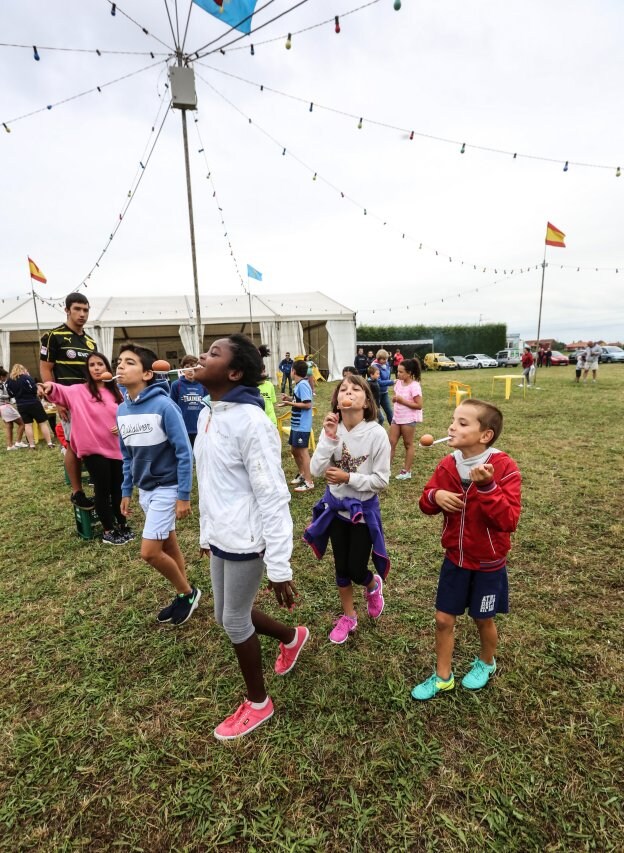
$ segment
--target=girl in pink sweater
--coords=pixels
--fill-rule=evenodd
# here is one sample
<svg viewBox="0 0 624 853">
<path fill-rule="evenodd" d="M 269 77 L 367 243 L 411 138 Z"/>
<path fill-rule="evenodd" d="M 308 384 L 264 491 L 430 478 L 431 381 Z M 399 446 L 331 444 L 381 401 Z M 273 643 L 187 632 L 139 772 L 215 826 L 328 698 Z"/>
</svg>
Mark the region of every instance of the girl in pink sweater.
<svg viewBox="0 0 624 853">
<path fill-rule="evenodd" d="M 104 382 L 101 377 L 105 372 L 111 373 L 110 363 L 102 353 L 94 352 L 88 356 L 86 364 L 87 383 L 66 386 L 47 381 L 42 385 L 44 393 L 50 400 L 70 409 L 72 426 L 70 444 L 76 455 L 86 466 L 94 486 L 96 511 L 104 530 L 102 541 L 107 544 L 123 545 L 133 537 L 121 512 L 122 456 L 117 432 L 116 419 L 118 405 L 123 399 L 115 381 Z"/>
<path fill-rule="evenodd" d="M 417 358 L 403 360 L 398 366 L 397 371 L 398 378 L 394 386 L 394 395 L 392 399 L 394 405 L 392 422 L 390 429 L 391 459 L 393 459 L 399 439 L 402 438 L 405 448 L 405 459 L 404 466 L 396 477 L 399 481 L 411 479 L 411 469 L 414 453 L 414 441 L 416 424 L 423 421 L 422 400 L 422 389 L 420 384 L 421 372 L 420 363 Z"/>
</svg>

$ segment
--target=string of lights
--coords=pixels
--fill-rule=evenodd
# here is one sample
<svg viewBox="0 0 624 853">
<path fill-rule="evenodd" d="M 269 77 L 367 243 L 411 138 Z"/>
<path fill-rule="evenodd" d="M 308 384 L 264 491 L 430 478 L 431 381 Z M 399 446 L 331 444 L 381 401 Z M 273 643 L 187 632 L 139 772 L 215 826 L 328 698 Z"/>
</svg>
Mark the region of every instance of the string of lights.
<svg viewBox="0 0 624 853">
<path fill-rule="evenodd" d="M 41 59 L 40 53 L 44 51 L 57 52 L 77 53 L 94 54 L 98 56 L 109 55 L 125 55 L 148 56 L 154 58 L 157 56 L 169 56 L 172 51 L 164 52 L 141 51 L 119 50 L 92 48 L 61 47 L 42 45 L 35 47 L 31 45 L 12 43 L 0 43 L 0 47 L 8 48 L 25 49 L 36 52 L 40 58 L 33 55 L 37 62 Z"/>
<path fill-rule="evenodd" d="M 459 137 L 454 139 L 416 130 L 363 116 L 359 113 L 332 107 L 319 103 L 312 98 L 298 96 L 267 86 L 205 63 L 198 64 L 217 73 L 248 85 L 262 92 L 268 92 L 305 105 L 309 112 L 320 110 L 344 117 L 356 122 L 357 129 L 362 130 L 366 124 L 401 133 L 406 140 L 411 141 L 416 137 L 452 145 L 459 149 L 459 154 L 464 154 L 470 149 L 509 157 L 513 160 L 525 159 L 563 165 L 563 171 L 569 171 L 570 166 L 614 171 L 616 177 L 621 177 L 621 168 L 617 166 L 583 162 L 523 153 L 460 141 Z"/>
<path fill-rule="evenodd" d="M 119 6 L 116 2 L 112 2 L 112 0 L 106 0 L 109 4 L 111 8 L 109 13 L 114 17 L 118 11 L 123 16 L 130 21 L 141 30 L 147 36 L 151 37 L 157 41 L 170 52 L 173 52 L 173 48 L 154 34 L 148 31 L 148 29 L 138 22 L 122 9 Z"/>
<path fill-rule="evenodd" d="M 137 70 L 128 73 L 112 80 L 76 94 L 65 98 L 24 114 L 0 122 L 7 133 L 11 133 L 11 125 L 19 121 L 50 110 L 54 108 L 76 100 L 96 92 L 102 93 L 103 89 L 130 78 L 136 76 L 160 65 L 167 60 L 160 60 Z"/>
<path fill-rule="evenodd" d="M 194 123 L 199 143 L 199 148 L 198 153 L 202 154 L 206 170 L 206 177 L 209 182 L 212 189 L 212 198 L 214 199 L 222 226 L 224 230 L 224 235 L 237 276 L 244 291 L 245 285 L 229 234 L 229 229 L 226 224 L 222 205 L 218 196 L 211 169 L 209 165 L 200 131 L 198 115 L 196 111 L 194 118 Z"/>
<path fill-rule="evenodd" d="M 233 25 L 218 36 L 195 51 L 193 55 L 197 55 L 201 51 L 203 51 L 231 33 L 245 23 L 272 4 L 275 0 L 269 0 L 265 4 L 259 7 L 255 8 L 253 12 Z"/>
</svg>

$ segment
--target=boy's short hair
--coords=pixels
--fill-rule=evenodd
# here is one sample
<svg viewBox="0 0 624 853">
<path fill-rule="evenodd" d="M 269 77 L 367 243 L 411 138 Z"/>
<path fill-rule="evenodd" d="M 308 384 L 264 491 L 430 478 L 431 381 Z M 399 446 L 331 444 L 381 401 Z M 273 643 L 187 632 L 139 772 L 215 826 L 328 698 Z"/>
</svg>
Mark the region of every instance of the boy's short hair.
<svg viewBox="0 0 624 853">
<path fill-rule="evenodd" d="M 342 374 L 343 378 L 348 374 L 356 374 L 357 372 L 354 366 L 345 366 L 342 371 Z"/>
<path fill-rule="evenodd" d="M 482 429 L 485 430 L 489 429 L 493 431 L 493 436 L 487 447 L 492 446 L 502 432 L 503 426 L 503 415 L 500 409 L 490 403 L 472 398 L 461 401 L 461 406 L 473 406 L 476 410 L 476 416 Z"/>
<path fill-rule="evenodd" d="M 185 355 L 181 362 L 181 368 L 188 367 L 193 367 L 198 366 L 199 360 L 196 356 L 192 355 Z"/>
<path fill-rule="evenodd" d="M 306 377 L 308 372 L 308 366 L 306 362 L 302 360 L 295 360 L 293 367 L 293 372 L 298 376 L 302 378 Z"/>
<path fill-rule="evenodd" d="M 337 399 L 342 382 L 346 381 L 355 386 L 363 389 L 366 397 L 367 406 L 364 410 L 364 421 L 377 421 L 377 406 L 368 382 L 356 372 L 355 374 L 347 374 L 342 381 L 337 384 L 334 390 L 331 401 L 331 408 L 334 413 L 338 414 L 341 420 L 341 412 L 338 408 Z"/>
<path fill-rule="evenodd" d="M 72 305 L 76 303 L 89 305 L 89 302 L 85 294 L 78 292 L 70 292 L 66 297 L 65 302 L 65 306 L 66 310 L 70 309 Z"/>
<path fill-rule="evenodd" d="M 370 365 L 367 372 L 368 372 L 368 376 L 371 377 L 375 374 L 380 372 L 379 367 L 375 365 Z"/>
<path fill-rule="evenodd" d="M 232 352 L 232 357 L 229 366 L 231 370 L 240 371 L 242 375 L 237 384 L 249 387 L 257 387 L 264 381 L 264 365 L 260 351 L 249 337 L 239 333 L 230 335 L 226 339 L 230 345 Z"/>
<path fill-rule="evenodd" d="M 376 355 L 376 359 L 380 359 L 382 358 L 388 360 L 389 356 L 390 355 L 388 351 L 382 348 L 377 351 Z"/>
<path fill-rule="evenodd" d="M 123 352 L 130 351 L 138 357 L 143 367 L 144 371 L 153 371 L 153 363 L 158 360 L 158 356 L 152 350 L 133 343 L 134 342 L 127 342 L 121 345 L 119 353 L 119 358 Z M 156 381 L 155 376 L 152 376 L 152 378 L 145 381 L 148 386 Z"/>
</svg>

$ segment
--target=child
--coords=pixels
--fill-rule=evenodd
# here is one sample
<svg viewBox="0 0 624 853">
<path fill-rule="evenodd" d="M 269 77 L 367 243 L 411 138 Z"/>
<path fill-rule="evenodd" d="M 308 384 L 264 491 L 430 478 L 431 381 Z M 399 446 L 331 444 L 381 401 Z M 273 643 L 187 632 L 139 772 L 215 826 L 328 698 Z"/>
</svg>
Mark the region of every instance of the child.
<svg viewBox="0 0 624 853">
<path fill-rule="evenodd" d="M 380 408 L 380 391 L 379 380 L 380 372 L 378 367 L 372 364 L 368 369 L 368 377 L 369 375 L 368 383 L 374 399 L 377 409 L 377 419 L 379 424 L 383 425 L 383 414 Z"/>
<path fill-rule="evenodd" d="M 202 553 L 209 553 L 216 622 L 223 626 L 233 645 L 247 689 L 247 697 L 235 713 L 218 725 L 213 734 L 220 740 L 231 740 L 246 735 L 274 715 L 273 704 L 265 689 L 258 633 L 281 641 L 274 672 L 283 676 L 292 669 L 310 633 L 304 626 L 292 628 L 269 617 L 253 605 L 262 578 L 264 562 L 278 604 L 293 608 L 295 594 L 290 563 L 293 527 L 288 505 L 290 497 L 281 466 L 281 442 L 277 432 L 265 416 L 257 386 L 261 379 L 262 364 L 260 354 L 248 338 L 236 334 L 216 341 L 200 359 L 201 368 L 197 377 L 211 394 L 211 405 L 200 414 L 197 439 L 194 450 L 198 477 L 200 516 L 200 546 Z"/>
<path fill-rule="evenodd" d="M 196 609 L 202 592 L 187 581 L 184 557 L 179 548 L 175 531 L 175 521 L 191 514 L 190 497 L 192 482 L 192 451 L 180 409 L 170 398 L 167 382 L 156 382 L 152 366 L 157 357 L 152 351 L 134 344 L 125 344 L 121 350 L 117 367 L 118 374 L 127 392 L 126 398 L 119 407 L 117 418 L 123 461 L 123 477 L 121 511 L 126 518 L 131 514 L 130 504 L 133 485 L 139 486 L 139 500 L 146 517 L 142 536 L 141 557 L 160 572 L 172 585 L 177 593 L 171 604 L 160 611 L 157 617 L 159 623 L 184 624 Z"/>
<path fill-rule="evenodd" d="M 456 408 L 448 432 L 453 453 L 444 457 L 424 489 L 419 506 L 425 514 L 443 513 L 445 521 L 442 533 L 442 544 L 446 551 L 440 574 L 436 602 L 436 644 L 437 664 L 433 675 L 412 690 L 412 698 L 419 700 L 431 699 L 440 692 L 454 689 L 452 659 L 456 618 L 468 608 L 480 635 L 480 654 L 462 681 L 462 686 L 473 691 L 484 687 L 496 670 L 497 631 L 494 618 L 496 614 L 508 612 L 508 588 L 506 557 L 510 547 L 510 533 L 516 530 L 521 510 L 521 476 L 516 464 L 508 455 L 491 447 L 502 431 L 503 417 L 499 409 L 488 403 L 469 398 Z"/>
<path fill-rule="evenodd" d="M 530 346 L 525 346 L 524 350 L 521 357 L 521 365 L 522 365 L 524 380 L 529 388 L 531 384 L 532 367 L 534 375 L 534 360 Z"/>
<path fill-rule="evenodd" d="M 575 374 L 575 380 L 577 384 L 580 384 L 580 379 L 586 364 L 586 352 L 582 350 L 578 355 L 576 363 Z"/>
<path fill-rule="evenodd" d="M 292 406 L 291 427 L 288 439 L 292 454 L 297 466 L 299 473 L 290 483 L 295 486 L 294 492 L 303 492 L 314 489 L 314 484 L 310 471 L 310 458 L 308 449 L 310 433 L 312 429 L 312 404 L 313 392 L 307 379 L 308 367 L 306 361 L 296 360 L 293 367 L 293 376 L 295 384 L 294 394 L 292 398 L 282 393 L 282 405 L 288 405 Z"/>
<path fill-rule="evenodd" d="M 307 365 L 307 380 L 312 390 L 313 396 L 316 396 L 315 389 L 315 368 L 316 366 L 314 362 L 311 354 L 307 354 L 303 357 Z"/>
<path fill-rule="evenodd" d="M 275 387 L 266 373 L 266 369 L 263 367 L 262 376 L 262 380 L 258 388 L 259 391 L 264 400 L 264 409 L 265 413 L 271 422 L 277 427 L 277 418 L 275 412 L 276 396 Z"/>
<path fill-rule="evenodd" d="M 390 400 L 389 392 L 395 382 L 391 377 L 391 368 L 389 362 L 389 355 L 388 351 L 384 349 L 377 350 L 376 358 L 373 365 L 379 369 L 380 405 L 379 412 L 381 416 L 381 422 L 383 425 L 383 418 L 382 409 L 385 413 L 390 425 L 393 418 L 393 412 Z"/>
<path fill-rule="evenodd" d="M 182 369 L 187 368 L 179 378 L 172 383 L 170 390 L 171 399 L 177 404 L 181 411 L 191 446 L 193 446 L 197 432 L 197 419 L 204 404 L 202 399 L 205 393 L 202 385 L 195 380 L 193 368 L 197 367 L 198 359 L 192 355 L 186 355 L 182 360 L 181 365 Z"/>
<path fill-rule="evenodd" d="M 134 537 L 121 512 L 122 456 L 119 444 L 116 420 L 118 406 L 123 400 L 114 380 L 106 383 L 100 378 L 102 373 L 112 371 L 108 360 L 102 353 L 92 352 L 86 358 L 86 383 L 65 386 L 54 382 L 45 382 L 40 385 L 47 398 L 69 410 L 72 420 L 70 445 L 75 454 L 86 466 L 95 490 L 95 508 L 103 529 L 102 543 L 122 546 Z"/>
<path fill-rule="evenodd" d="M 24 423 L 15 407 L 11 403 L 11 396 L 7 388 L 8 372 L 4 368 L 0 367 L 0 415 L 5 426 L 6 439 L 7 445 L 7 451 L 13 451 L 28 447 L 28 443 L 23 441 L 23 437 L 25 429 Z M 15 423 L 17 429 L 16 442 L 13 441 L 13 427 Z"/>
<path fill-rule="evenodd" d="M 342 371 L 342 377 L 345 378 L 346 376 L 351 374 L 354 375 L 358 372 L 354 366 L 345 366 Z"/>
<path fill-rule="evenodd" d="M 419 360 L 415 358 L 401 360 L 397 367 L 397 380 L 395 384 L 393 400 L 394 406 L 392 423 L 390 428 L 391 460 L 393 460 L 399 438 L 402 437 L 406 453 L 404 466 L 396 477 L 397 481 L 411 479 L 411 467 L 414 455 L 414 440 L 416 424 L 423 421 L 422 400 L 422 389 L 420 384 L 421 370 Z"/>
<path fill-rule="evenodd" d="M 353 599 L 353 582 L 364 587 L 368 614 L 373 619 L 378 619 L 384 608 L 383 583 L 391 566 L 385 548 L 379 505 L 378 493 L 388 486 L 390 471 L 390 446 L 386 432 L 377 422 L 376 406 L 368 383 L 360 376 L 348 375 L 336 389 L 332 398 L 332 411 L 326 415 L 323 424 L 324 429 L 312 459 L 311 467 L 315 477 L 324 473 L 328 486 L 323 496 L 313 509 L 313 521 L 304 533 L 304 539 L 310 544 L 318 558 L 323 556 L 330 538 L 334 555 L 336 582 L 344 614 L 336 621 L 329 637 L 332 643 L 343 644 L 358 626 Z M 371 552 L 377 573 L 373 574 L 368 567 Z"/>
</svg>

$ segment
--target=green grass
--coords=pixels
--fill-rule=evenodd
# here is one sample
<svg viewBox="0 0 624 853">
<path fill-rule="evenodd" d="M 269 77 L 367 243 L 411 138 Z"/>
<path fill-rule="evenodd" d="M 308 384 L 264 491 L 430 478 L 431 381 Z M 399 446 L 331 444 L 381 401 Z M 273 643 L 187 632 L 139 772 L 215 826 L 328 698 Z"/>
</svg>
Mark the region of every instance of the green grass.
<svg viewBox="0 0 624 853">
<path fill-rule="evenodd" d="M 181 540 L 192 578 L 205 592 L 198 614 L 181 630 L 158 628 L 153 616 L 170 594 L 164 582 L 138 558 L 139 542 L 115 549 L 77 539 L 58 453 L 7 453 L 0 461 L 3 488 L 0 509 L 0 657 L 3 683 L 0 717 L 0 850 L 361 851 L 450 850 L 529 851 L 622 850 L 624 838 L 622 696 L 624 654 L 622 636 L 622 403 L 624 367 L 602 366 L 597 386 L 575 387 L 571 367 L 540 371 L 538 390 L 502 403 L 506 425 L 498 446 L 516 458 L 523 473 L 524 509 L 510 561 L 511 613 L 499 620 L 498 677 L 479 695 L 461 689 L 427 704 L 414 704 L 408 691 L 432 670 L 433 602 L 441 556 L 439 519 L 424 518 L 416 506 L 420 491 L 443 449 L 418 450 L 412 482 L 392 483 L 381 504 L 393 568 L 386 589 L 386 611 L 377 626 L 362 617 L 357 635 L 342 647 L 330 646 L 326 635 L 338 610 L 330 557 L 318 564 L 299 538 L 318 493 L 292 495 L 296 537 L 292 562 L 302 601 L 292 618 L 311 627 L 312 638 L 293 673 L 282 680 L 271 674 L 276 644 L 263 641 L 268 686 L 277 710 L 272 721 L 242 742 L 227 746 L 214 740 L 212 728 L 240 702 L 242 683 L 230 644 L 212 620 L 208 564 L 198 558 L 198 516 L 181 525 Z M 438 438 L 449 423 L 446 374 L 424 375 L 425 427 Z M 458 624 L 455 672 L 462 675 L 477 650 L 475 632 L 466 618 Z M 491 398 L 491 370 L 461 372 L 477 397 Z M 318 429 L 330 389 L 320 387 Z M 262 606 L 279 615 L 271 596 L 261 592 Z M 285 448 L 285 468 L 290 480 L 294 469 Z"/>
</svg>

